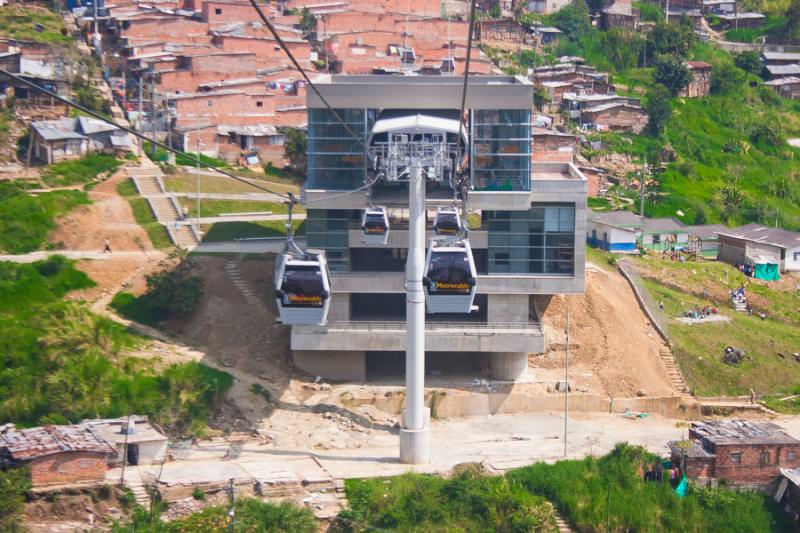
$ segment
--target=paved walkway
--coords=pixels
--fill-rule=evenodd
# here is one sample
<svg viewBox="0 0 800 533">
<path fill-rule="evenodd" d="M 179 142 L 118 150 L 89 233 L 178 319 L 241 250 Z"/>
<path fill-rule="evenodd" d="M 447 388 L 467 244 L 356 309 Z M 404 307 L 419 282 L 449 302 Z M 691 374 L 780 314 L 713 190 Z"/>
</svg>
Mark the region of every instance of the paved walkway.
<svg viewBox="0 0 800 533">
<path fill-rule="evenodd" d="M 239 253 L 246 254 L 250 253 L 254 254 L 267 253 L 278 253 L 284 250 L 285 243 L 285 239 L 281 237 L 275 239 L 246 241 L 224 242 L 211 243 L 203 242 L 192 251 L 199 253 Z M 305 238 L 294 238 L 300 248 L 305 248 Z"/>
<path fill-rule="evenodd" d="M 30 263 L 42 260 L 54 255 L 60 255 L 68 258 L 77 260 L 81 259 L 104 260 L 123 258 L 135 258 L 144 261 L 165 255 L 161 252 L 157 251 L 149 251 L 145 252 L 135 251 L 123 251 L 108 253 L 104 253 L 101 251 L 86 250 L 82 251 L 78 250 L 56 250 L 54 251 L 38 251 L 25 254 L 14 255 L 4 254 L 0 255 L 0 261 L 14 262 L 19 263 Z"/>
</svg>

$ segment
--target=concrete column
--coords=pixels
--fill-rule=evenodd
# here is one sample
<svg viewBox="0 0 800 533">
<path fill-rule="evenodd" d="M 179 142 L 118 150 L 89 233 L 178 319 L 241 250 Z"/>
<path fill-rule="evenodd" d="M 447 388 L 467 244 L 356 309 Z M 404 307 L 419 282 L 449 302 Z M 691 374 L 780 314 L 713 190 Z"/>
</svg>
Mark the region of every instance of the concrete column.
<svg viewBox="0 0 800 533">
<path fill-rule="evenodd" d="M 490 373 L 492 379 L 508 381 L 516 381 L 522 379 L 526 374 L 528 363 L 528 359 L 527 352 L 492 352 L 490 355 Z"/>
</svg>

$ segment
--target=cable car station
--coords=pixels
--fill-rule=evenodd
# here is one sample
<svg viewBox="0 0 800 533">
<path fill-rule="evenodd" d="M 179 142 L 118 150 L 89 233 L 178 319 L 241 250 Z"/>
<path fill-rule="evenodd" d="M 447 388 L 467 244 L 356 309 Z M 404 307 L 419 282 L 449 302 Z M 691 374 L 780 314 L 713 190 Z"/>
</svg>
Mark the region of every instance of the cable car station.
<svg viewBox="0 0 800 533">
<path fill-rule="evenodd" d="M 348 127 L 348 131 L 312 90 L 308 94 L 308 179 L 301 201 L 307 208 L 307 249 L 324 253 L 325 261 L 317 261 L 320 279 L 297 273 L 299 282 L 313 284 L 322 299 L 287 314 L 294 364 L 306 372 L 332 379 L 357 381 L 403 376 L 407 343 L 407 263 L 414 217 L 409 200 L 418 179 L 423 200 L 424 244 L 420 270 L 425 301 L 424 330 L 425 373 L 477 376 L 487 369 L 492 379 L 513 381 L 525 378 L 529 353 L 544 353 L 546 341 L 538 319 L 554 294 L 584 291 L 586 179 L 572 164 L 531 162 L 531 129 L 534 86 L 524 78 L 508 76 L 469 76 L 464 117 L 459 116 L 464 81 L 462 77 L 397 75 L 369 76 L 324 75 L 313 81 L 322 95 Z M 295 261 L 300 272 L 311 267 L 299 257 Z"/>
</svg>

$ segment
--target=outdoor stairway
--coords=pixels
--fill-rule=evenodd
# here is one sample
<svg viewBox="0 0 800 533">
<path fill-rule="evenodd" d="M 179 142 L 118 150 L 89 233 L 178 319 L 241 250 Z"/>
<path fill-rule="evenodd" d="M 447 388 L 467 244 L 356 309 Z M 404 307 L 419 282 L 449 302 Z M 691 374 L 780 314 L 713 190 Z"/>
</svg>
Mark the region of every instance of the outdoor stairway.
<svg viewBox="0 0 800 533">
<path fill-rule="evenodd" d="M 262 309 L 266 312 L 264 305 L 260 299 L 256 295 L 241 275 L 235 262 L 226 259 L 224 266 L 225 272 L 243 296 L 246 302 L 251 306 Z"/>
<path fill-rule="evenodd" d="M 660 355 L 666 366 L 670 383 L 674 388 L 682 393 L 689 394 L 690 390 L 687 385 L 678 366 L 674 355 L 672 351 L 669 347 L 663 346 L 660 351 Z"/>
<path fill-rule="evenodd" d="M 732 302 L 735 310 L 739 312 L 747 312 L 748 305 L 747 300 L 745 295 L 738 295 L 732 294 L 731 299 L 732 297 Z"/>
<path fill-rule="evenodd" d="M 557 529 L 559 533 L 572 533 L 572 531 L 568 524 L 561 516 L 558 511 L 554 509 L 555 514 L 555 518 Z"/>
<path fill-rule="evenodd" d="M 159 179 L 162 175 L 161 169 L 145 158 L 145 166 L 130 166 L 126 168 L 128 175 L 132 178 L 139 193 L 148 203 L 158 222 L 165 226 L 175 245 L 190 250 L 194 248 L 199 244 L 199 240 L 189 224 L 182 222 L 176 222 L 181 218 L 181 214 L 173 201 L 171 196 L 163 187 Z"/>
<path fill-rule="evenodd" d="M 150 496 L 140 477 L 139 473 L 133 469 L 131 469 L 125 472 L 125 486 L 130 489 L 134 496 L 137 504 L 146 508 L 148 508 L 150 503 Z"/>
</svg>

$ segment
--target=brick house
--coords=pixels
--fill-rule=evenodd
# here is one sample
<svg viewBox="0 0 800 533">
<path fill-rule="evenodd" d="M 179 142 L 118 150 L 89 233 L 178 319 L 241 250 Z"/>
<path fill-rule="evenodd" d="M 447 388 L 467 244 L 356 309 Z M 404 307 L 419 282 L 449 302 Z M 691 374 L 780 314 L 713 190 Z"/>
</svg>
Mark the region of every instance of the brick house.
<svg viewBox="0 0 800 533">
<path fill-rule="evenodd" d="M 707 96 L 709 92 L 712 66 L 708 63 L 696 61 L 688 61 L 687 65 L 693 78 L 686 87 L 680 91 L 679 95 L 684 97 L 695 98 L 699 98 Z"/>
<path fill-rule="evenodd" d="M 637 134 L 641 133 L 646 126 L 649 118 L 647 112 L 640 106 L 624 102 L 608 102 L 584 108 L 581 115 L 581 123 L 594 125 L 598 130 L 606 131 L 631 132 Z"/>
<path fill-rule="evenodd" d="M 767 422 L 753 422 L 741 420 L 716 420 L 703 422 L 694 422 L 690 428 L 688 441 L 672 441 L 668 443 L 674 463 L 682 465 L 687 478 L 710 483 L 722 480 L 733 485 L 763 486 L 775 481 L 781 474 L 781 469 L 793 469 L 800 466 L 800 441 L 789 435 L 778 425 Z"/>
<path fill-rule="evenodd" d="M 88 426 L 82 424 L 65 426 L 47 426 L 18 430 L 10 428 L 0 434 L 0 468 L 4 469 L 27 465 L 31 466 L 31 480 L 34 488 L 39 488 L 66 485 L 104 485 L 109 456 L 117 453 L 108 442 L 94 434 Z"/>
</svg>

